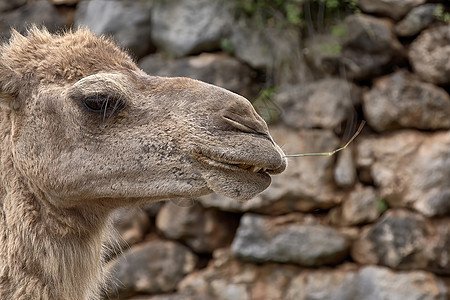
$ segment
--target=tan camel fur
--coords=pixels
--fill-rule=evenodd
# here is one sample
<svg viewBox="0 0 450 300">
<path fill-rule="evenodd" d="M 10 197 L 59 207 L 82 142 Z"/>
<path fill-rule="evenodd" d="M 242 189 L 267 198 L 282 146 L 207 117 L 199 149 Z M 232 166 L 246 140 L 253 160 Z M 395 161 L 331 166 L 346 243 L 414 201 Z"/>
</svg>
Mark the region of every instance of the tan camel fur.
<svg viewBox="0 0 450 300">
<path fill-rule="evenodd" d="M 14 31 L 10 41 L 0 47 L 0 252 L 0 299 L 97 299 L 102 275 L 101 266 L 102 238 L 107 227 L 108 214 L 115 208 L 176 197 L 195 197 L 213 192 L 240 200 L 248 200 L 269 186 L 270 175 L 282 172 L 286 166 L 284 154 L 271 138 L 266 125 L 246 99 L 218 87 L 187 78 L 167 78 L 150 76 L 139 69 L 131 59 L 108 39 L 94 36 L 86 30 L 56 35 L 34 28 L 24 36 Z"/>
</svg>

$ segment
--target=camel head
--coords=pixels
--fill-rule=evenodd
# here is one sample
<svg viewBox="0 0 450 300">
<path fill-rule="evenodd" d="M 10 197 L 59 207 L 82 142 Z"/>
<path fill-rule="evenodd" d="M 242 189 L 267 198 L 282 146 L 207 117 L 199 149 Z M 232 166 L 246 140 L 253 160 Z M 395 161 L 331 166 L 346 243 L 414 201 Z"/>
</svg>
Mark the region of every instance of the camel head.
<svg viewBox="0 0 450 300">
<path fill-rule="evenodd" d="M 108 39 L 97 37 L 85 30 L 56 35 L 34 28 L 25 37 L 15 32 L 11 41 L 0 48 L 0 107 L 2 134 L 1 156 L 30 187 L 58 207 L 72 207 L 89 204 L 111 207 L 175 197 L 194 197 L 214 192 L 240 200 L 248 200 L 268 187 L 271 181 L 270 175 L 281 173 L 287 165 L 283 152 L 270 137 L 266 123 L 259 117 L 248 100 L 224 89 L 192 79 L 150 76 L 139 69 L 131 59 Z"/>
</svg>

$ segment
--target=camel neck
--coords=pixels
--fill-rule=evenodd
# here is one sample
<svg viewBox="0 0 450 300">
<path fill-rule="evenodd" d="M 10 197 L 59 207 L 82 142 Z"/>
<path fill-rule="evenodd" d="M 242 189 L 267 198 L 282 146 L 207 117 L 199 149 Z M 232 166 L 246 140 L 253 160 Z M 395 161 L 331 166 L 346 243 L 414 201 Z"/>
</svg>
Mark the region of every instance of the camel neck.
<svg viewBox="0 0 450 300">
<path fill-rule="evenodd" d="M 97 291 L 101 273 L 101 264 L 102 232 L 105 227 L 107 217 L 105 213 L 95 213 L 91 211 L 76 209 L 58 209 L 49 204 L 46 200 L 29 191 L 25 185 L 16 182 L 15 186 L 21 188 L 8 191 L 2 190 L 0 194 L 0 299 L 96 299 Z"/>
</svg>

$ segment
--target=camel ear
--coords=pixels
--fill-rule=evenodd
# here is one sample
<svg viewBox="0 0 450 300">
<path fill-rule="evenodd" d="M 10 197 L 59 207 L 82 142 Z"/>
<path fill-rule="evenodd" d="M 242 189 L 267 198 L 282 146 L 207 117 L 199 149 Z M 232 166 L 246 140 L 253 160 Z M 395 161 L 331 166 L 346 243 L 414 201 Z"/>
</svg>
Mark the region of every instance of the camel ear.
<svg viewBox="0 0 450 300">
<path fill-rule="evenodd" d="M 0 55 L 0 107 L 5 107 L 9 109 L 16 110 L 18 109 L 18 103 L 17 99 L 18 91 L 18 86 L 17 86 L 20 82 L 15 73 L 7 66 L 5 64 L 1 59 L 1 52 Z"/>
<path fill-rule="evenodd" d="M 5 107 L 13 110 L 17 110 L 19 105 L 18 106 L 17 96 L 19 93 L 19 88 L 21 80 L 19 75 L 14 72 L 14 68 L 10 66 L 11 60 L 6 54 L 5 56 L 5 50 L 9 47 L 9 43 L 5 43 L 7 44 L 0 45 L 0 107 Z M 14 40 L 25 39 L 22 35 L 13 29 L 11 33 L 12 35 L 11 40 L 16 39 Z"/>
<path fill-rule="evenodd" d="M 0 60 L 0 107 L 14 110 L 18 110 L 18 103 L 16 95 L 17 95 L 17 90 L 16 85 L 18 81 L 12 72 L 8 72 L 9 70 L 3 65 Z"/>
</svg>

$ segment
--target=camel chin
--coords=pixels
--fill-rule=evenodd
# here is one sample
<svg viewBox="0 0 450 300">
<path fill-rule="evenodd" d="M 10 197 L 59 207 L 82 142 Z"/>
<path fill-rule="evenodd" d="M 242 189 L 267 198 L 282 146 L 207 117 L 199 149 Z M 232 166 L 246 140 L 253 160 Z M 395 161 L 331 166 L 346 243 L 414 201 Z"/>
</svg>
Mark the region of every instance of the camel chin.
<svg viewBox="0 0 450 300">
<path fill-rule="evenodd" d="M 246 201 L 251 199 L 271 185 L 271 176 L 265 172 L 257 173 L 247 170 L 242 169 L 240 170 L 225 170 L 218 168 L 210 168 L 204 175 L 205 180 L 211 190 L 218 194 L 241 201 Z"/>
</svg>

